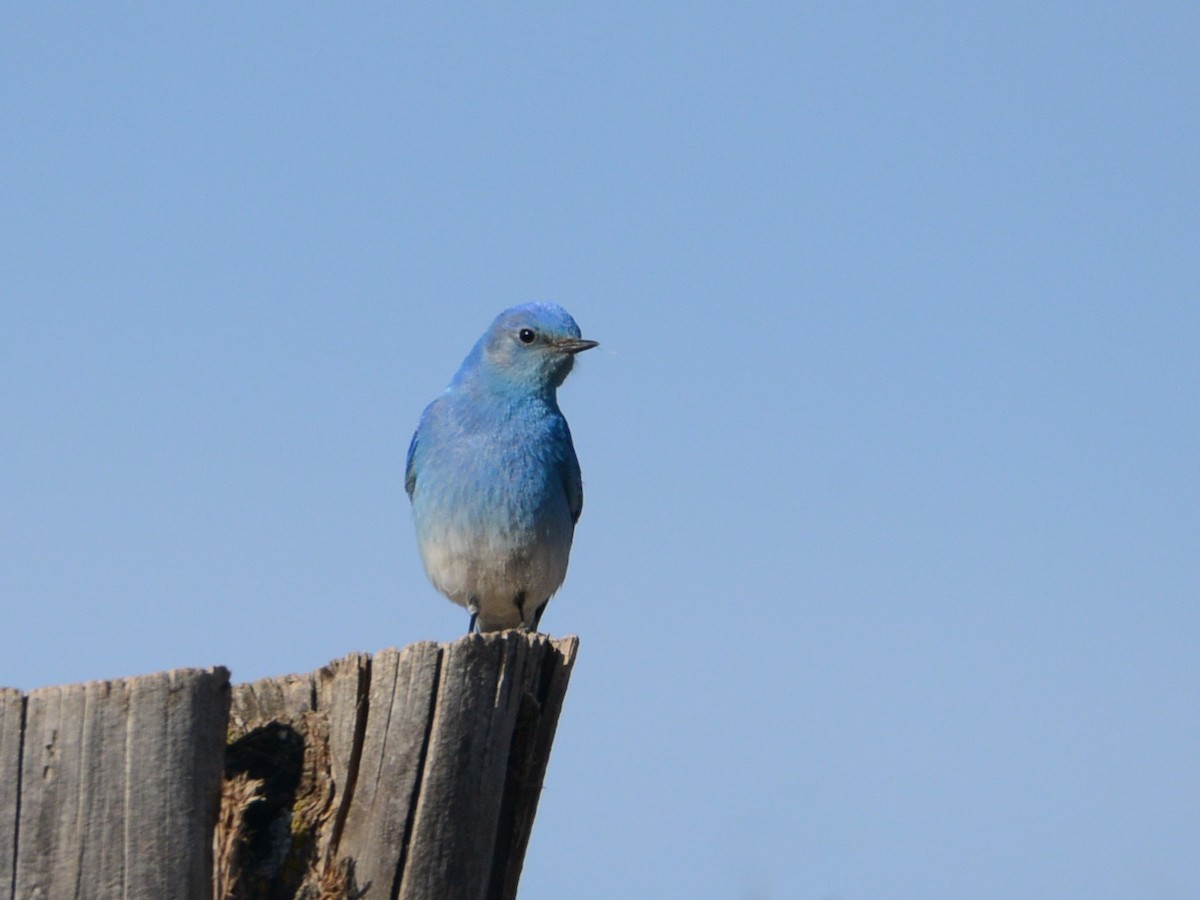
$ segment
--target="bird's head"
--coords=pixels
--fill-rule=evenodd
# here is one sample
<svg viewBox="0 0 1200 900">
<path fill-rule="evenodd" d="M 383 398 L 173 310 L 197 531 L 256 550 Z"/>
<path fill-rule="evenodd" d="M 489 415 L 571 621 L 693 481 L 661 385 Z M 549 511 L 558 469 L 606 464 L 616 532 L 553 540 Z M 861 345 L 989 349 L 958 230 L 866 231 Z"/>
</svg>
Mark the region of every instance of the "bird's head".
<svg viewBox="0 0 1200 900">
<path fill-rule="evenodd" d="M 548 303 L 531 303 L 508 309 L 501 313 L 480 340 L 464 364 L 464 369 L 478 367 L 490 380 L 498 379 L 504 384 L 532 390 L 554 389 L 560 386 L 572 369 L 576 354 L 596 346 L 598 342 L 581 339 L 581 331 L 573 318 L 560 306 Z"/>
</svg>

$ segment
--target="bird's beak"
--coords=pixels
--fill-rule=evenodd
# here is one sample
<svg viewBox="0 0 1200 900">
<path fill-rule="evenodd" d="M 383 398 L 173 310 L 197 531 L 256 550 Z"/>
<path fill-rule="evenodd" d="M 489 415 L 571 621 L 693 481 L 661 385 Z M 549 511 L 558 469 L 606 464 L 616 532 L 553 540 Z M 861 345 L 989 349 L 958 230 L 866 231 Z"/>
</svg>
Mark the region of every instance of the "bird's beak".
<svg viewBox="0 0 1200 900">
<path fill-rule="evenodd" d="M 557 348 L 563 352 L 575 354 L 592 348 L 598 346 L 598 341 L 579 339 L 568 339 L 557 342 Z"/>
</svg>

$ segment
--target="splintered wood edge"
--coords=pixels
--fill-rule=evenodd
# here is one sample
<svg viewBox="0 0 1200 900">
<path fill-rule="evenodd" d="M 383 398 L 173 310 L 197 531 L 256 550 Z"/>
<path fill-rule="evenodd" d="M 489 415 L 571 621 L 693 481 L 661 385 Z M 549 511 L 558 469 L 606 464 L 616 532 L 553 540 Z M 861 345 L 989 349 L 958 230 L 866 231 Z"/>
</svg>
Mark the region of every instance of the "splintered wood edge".
<svg viewBox="0 0 1200 900">
<path fill-rule="evenodd" d="M 354 744 L 350 764 L 355 770 L 361 757 L 366 708 L 374 675 L 371 669 L 376 660 L 384 656 L 405 657 L 423 647 L 435 651 L 438 668 L 468 644 L 506 643 L 519 635 L 533 655 L 526 660 L 538 670 L 532 686 L 538 709 L 521 711 L 520 733 L 514 735 L 513 757 L 505 785 L 505 813 L 514 817 L 496 847 L 490 896 L 514 896 L 540 790 L 531 790 L 533 781 L 540 788 L 569 679 L 579 648 L 578 636 L 556 638 L 538 633 L 509 632 L 467 635 L 446 643 L 419 642 L 373 654 L 350 653 L 308 673 L 286 675 L 230 685 L 228 670 L 223 667 L 173 669 L 146 675 L 38 688 L 27 693 L 13 688 L 0 688 L 0 884 L 11 883 L 20 796 L 20 770 L 31 762 L 22 751 L 31 736 L 27 710 L 31 699 L 40 712 L 70 695 L 105 694 L 115 689 L 130 692 L 168 692 L 192 679 L 207 683 L 207 690 L 226 690 L 225 720 L 220 729 L 223 747 L 245 734 L 250 720 L 263 716 L 288 719 L 319 709 L 330 710 L 332 698 L 324 694 L 331 679 L 357 669 L 355 711 L 333 731 Z M 342 770 L 346 793 L 337 798 L 344 805 L 334 813 L 336 825 L 322 847 L 327 861 L 333 861 L 359 772 Z M 252 785 L 243 783 L 241 791 L 226 789 L 221 817 L 214 835 L 235 825 L 226 816 L 255 801 Z M 212 711 L 188 709 L 182 711 L 189 720 L 196 711 L 210 722 L 191 721 L 191 727 L 217 727 Z M 222 857 L 220 842 L 216 841 L 216 883 L 230 883 L 219 874 Z M 218 779 L 224 767 L 223 760 L 210 762 Z M 205 704 L 198 695 L 183 705 Z M 236 835 L 225 834 L 226 839 L 236 841 Z"/>
<path fill-rule="evenodd" d="M 276 722 L 317 729 L 311 738 L 325 744 L 332 722 L 321 721 L 332 714 L 352 720 L 331 729 L 350 738 L 349 759 L 339 760 L 327 795 L 332 828 L 319 826 L 317 854 L 306 881 L 322 876 L 341 881 L 343 891 L 367 881 L 398 890 L 403 879 L 423 849 L 413 844 L 416 807 L 427 786 L 431 731 L 444 686 L 445 667 L 455 661 L 499 654 L 499 689 L 520 691 L 511 747 L 504 751 L 508 770 L 497 787 L 503 794 L 491 860 L 480 860 L 489 897 L 513 897 L 515 893 L 560 712 L 580 642 L 576 635 L 554 638 L 543 634 L 510 631 L 467 635 L 450 642 L 419 641 L 400 648 L 386 648 L 374 654 L 351 653 L 310 672 L 266 678 L 234 686 L 228 736 L 231 743 L 256 728 Z M 408 731 L 403 743 L 417 742 L 406 779 L 412 779 L 411 792 L 378 805 L 375 780 L 379 741 L 396 741 L 396 728 Z M 385 713 L 383 729 L 366 721 L 386 711 L 391 704 L 379 691 L 395 700 L 413 690 L 418 707 L 403 711 L 407 726 Z M 335 702 L 328 690 L 352 672 L 357 672 L 355 689 Z M 216 840 L 217 871 L 228 868 L 231 847 Z M 241 824 L 223 808 L 221 820 L 224 832 Z M 233 791 L 223 799 L 226 807 L 240 802 Z M 404 670 L 404 686 L 391 682 Z M 424 687 L 405 679 L 433 680 Z M 406 790 L 393 781 L 390 788 L 404 794 Z M 522 664 L 510 672 L 509 667 L 519 657 Z M 219 881 L 230 886 L 229 871 Z M 398 803 L 405 808 L 386 812 Z M 514 675 L 520 684 L 507 682 Z"/>
</svg>

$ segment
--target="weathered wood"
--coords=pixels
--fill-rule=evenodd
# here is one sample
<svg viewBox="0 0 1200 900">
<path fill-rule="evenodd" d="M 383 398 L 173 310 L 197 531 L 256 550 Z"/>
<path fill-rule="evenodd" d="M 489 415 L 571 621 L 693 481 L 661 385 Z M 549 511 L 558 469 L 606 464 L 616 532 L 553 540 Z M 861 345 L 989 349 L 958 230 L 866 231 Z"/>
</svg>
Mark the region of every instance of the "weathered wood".
<svg viewBox="0 0 1200 900">
<path fill-rule="evenodd" d="M 579 642 L 515 632 L 468 636 L 449 644 L 420 643 L 372 657 L 354 653 L 312 672 L 230 687 L 225 669 L 173 671 L 150 676 L 20 692 L 0 689 L 0 900 L 215 898 L 245 900 L 397 900 L 512 900 L 516 890 L 559 713 Z"/>
<path fill-rule="evenodd" d="M 441 663 L 442 648 L 432 643 L 422 643 L 378 654 L 374 661 L 366 727 L 358 772 L 360 784 L 356 787 L 356 799 L 348 813 L 340 850 L 354 860 L 355 883 L 371 890 L 370 897 L 395 898 L 408 849 L 413 806 L 418 794 Z"/>
<path fill-rule="evenodd" d="M 578 639 L 571 637 L 545 649 L 531 673 L 536 679 L 531 690 L 522 692 L 507 774 L 487 900 L 514 900 L 543 784 L 550 753 L 578 646 Z"/>
<path fill-rule="evenodd" d="M 211 881 L 211 835 L 217 812 L 229 696 L 228 671 L 220 669 L 180 670 L 135 678 L 39 689 L 27 695 L 23 725 L 18 826 L 13 896 L 22 900 L 40 898 L 200 898 L 209 896 Z"/>
<path fill-rule="evenodd" d="M 218 829 L 217 896 L 225 899 L 262 897 L 503 900 L 514 897 L 562 700 L 578 645 L 576 638 L 554 641 L 540 635 L 507 632 L 468 636 L 450 644 L 421 643 L 368 658 L 354 654 L 311 674 L 266 680 L 234 687 L 222 826 Z"/>
<path fill-rule="evenodd" d="M 225 777 L 231 782 L 241 778 L 250 787 L 227 791 L 223 797 L 224 811 L 215 841 L 217 848 L 215 895 L 220 898 L 241 898 L 348 895 L 349 873 L 340 868 L 334 851 L 354 784 L 371 659 L 356 652 L 312 673 L 265 679 L 233 688 Z"/>
<path fill-rule="evenodd" d="M 21 743 L 24 714 L 24 698 L 20 691 L 0 687 L 0 900 L 12 900 L 13 878 L 15 864 L 20 773 Z"/>
</svg>

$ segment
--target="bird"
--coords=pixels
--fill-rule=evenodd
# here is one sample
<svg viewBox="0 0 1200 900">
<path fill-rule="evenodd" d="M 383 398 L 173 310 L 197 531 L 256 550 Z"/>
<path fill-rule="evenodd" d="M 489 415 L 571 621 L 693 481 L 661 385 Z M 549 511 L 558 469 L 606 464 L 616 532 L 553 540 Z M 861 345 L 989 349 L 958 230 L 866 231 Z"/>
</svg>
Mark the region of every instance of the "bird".
<svg viewBox="0 0 1200 900">
<path fill-rule="evenodd" d="M 407 451 L 405 485 L 411 504 L 420 555 L 429 580 L 443 595 L 470 612 L 468 633 L 518 629 L 536 632 L 547 602 L 565 580 L 575 527 L 584 506 L 581 473 L 569 426 L 558 405 L 556 392 L 573 368 L 576 355 L 599 344 L 582 338 L 579 326 L 566 310 L 554 303 L 527 303 L 501 311 L 467 356 L 446 389 L 424 409 Z"/>
</svg>

